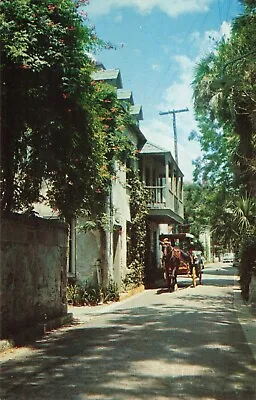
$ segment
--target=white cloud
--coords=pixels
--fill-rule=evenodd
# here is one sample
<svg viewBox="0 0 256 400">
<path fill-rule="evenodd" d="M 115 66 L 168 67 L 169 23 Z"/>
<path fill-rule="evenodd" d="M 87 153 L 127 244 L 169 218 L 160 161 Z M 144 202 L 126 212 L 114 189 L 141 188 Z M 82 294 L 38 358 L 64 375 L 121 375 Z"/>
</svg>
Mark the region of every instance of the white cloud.
<svg viewBox="0 0 256 400">
<path fill-rule="evenodd" d="M 123 16 L 120 14 L 116 16 L 114 20 L 115 20 L 115 22 L 119 23 L 123 21 Z"/>
<path fill-rule="evenodd" d="M 173 110 L 184 109 L 188 106 L 189 112 L 176 113 L 176 128 L 178 140 L 178 153 L 179 165 L 184 175 L 184 181 L 192 181 L 193 168 L 192 161 L 196 159 L 200 153 L 200 145 L 196 142 L 190 142 L 188 139 L 190 132 L 197 129 L 197 125 L 194 117 L 192 95 L 193 94 L 191 84 L 193 77 L 193 73 L 195 61 L 184 55 L 179 55 L 172 58 L 178 65 L 179 75 L 178 79 L 172 85 L 165 89 L 161 102 L 158 106 L 158 110 L 164 111 Z M 142 122 L 141 127 L 144 134 L 148 140 L 162 147 L 169 149 L 174 157 L 173 120 L 171 115 L 164 115 L 146 122 Z"/>
<path fill-rule="evenodd" d="M 159 64 L 153 64 L 152 66 L 152 70 L 156 71 L 160 71 L 161 69 L 161 65 Z"/>
<path fill-rule="evenodd" d="M 198 60 L 205 55 L 214 50 L 215 47 L 217 42 L 219 42 L 222 38 L 227 39 L 230 37 L 231 29 L 231 25 L 227 21 L 223 21 L 219 31 L 213 30 L 211 30 L 205 31 L 203 35 L 200 35 L 200 33 L 195 31 L 196 32 L 191 33 L 189 40 L 198 50 L 197 60 Z"/>
<path fill-rule="evenodd" d="M 193 60 L 184 55 L 174 56 L 174 62 L 178 63 L 178 68 L 180 72 L 179 79 L 166 89 L 165 89 L 159 108 L 162 111 L 176 109 L 183 109 L 187 107 L 189 108 L 189 112 L 183 113 L 180 115 L 179 121 L 182 125 L 184 133 L 185 131 L 189 132 L 197 127 L 193 117 L 193 106 L 192 97 L 193 93 L 191 85 L 193 78 L 193 72 L 195 64 Z"/>
<path fill-rule="evenodd" d="M 139 12 L 143 14 L 152 12 L 153 8 L 157 8 L 171 17 L 175 17 L 184 13 L 197 12 L 208 12 L 209 6 L 214 0 L 171 0 L 129 0 L 92 0 L 87 7 L 89 14 L 105 15 L 109 13 L 112 9 L 116 8 L 131 7 L 136 8 Z"/>
<path fill-rule="evenodd" d="M 169 121 L 161 121 L 155 118 L 149 121 L 140 123 L 141 129 L 147 140 L 163 148 L 165 148 L 170 151 L 174 156 L 174 143 L 173 138 L 172 123 L 170 118 Z"/>
<path fill-rule="evenodd" d="M 179 73 L 176 79 L 171 86 L 167 87 L 164 92 L 160 103 L 157 109 L 163 111 L 185 109 L 187 106 L 190 112 L 176 113 L 176 125 L 178 141 L 178 151 L 179 165 L 184 175 L 184 180 L 192 181 L 193 166 L 191 161 L 196 159 L 201 154 L 199 142 L 190 142 L 188 139 L 189 135 L 192 130 L 197 130 L 197 124 L 194 118 L 193 103 L 193 92 L 191 84 L 194 78 L 194 67 L 204 54 L 209 54 L 210 51 L 214 49 L 215 43 L 224 36 L 229 38 L 230 32 L 230 25 L 224 21 L 219 31 L 206 31 L 202 37 L 197 31 L 193 33 L 191 38 L 198 50 L 196 57 L 192 59 L 185 55 L 177 55 L 171 58 L 177 65 Z M 165 148 L 170 149 L 174 156 L 174 145 L 172 115 L 166 115 L 150 121 L 143 126 L 143 131 L 147 139 Z"/>
<path fill-rule="evenodd" d="M 221 26 L 221 32 L 222 36 L 225 36 L 225 38 L 229 38 L 231 34 L 231 24 L 229 22 L 225 21 L 224 20 Z"/>
</svg>

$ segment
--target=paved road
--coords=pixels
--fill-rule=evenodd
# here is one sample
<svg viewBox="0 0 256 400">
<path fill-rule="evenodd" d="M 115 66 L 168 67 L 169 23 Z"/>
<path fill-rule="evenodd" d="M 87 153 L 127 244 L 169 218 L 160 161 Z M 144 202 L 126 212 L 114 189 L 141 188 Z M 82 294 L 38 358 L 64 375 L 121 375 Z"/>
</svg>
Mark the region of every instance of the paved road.
<svg viewBox="0 0 256 400">
<path fill-rule="evenodd" d="M 93 308 L 74 308 L 74 314 L 80 317 L 80 322 L 73 326 L 53 332 L 30 347 L 7 352 L 3 358 L 1 369 L 2 392 L 1 399 L 38 400 L 44 399 L 55 400 L 83 400 L 87 399 L 130 400 L 152 399 L 163 400 L 169 399 L 238 400 L 256 400 L 256 369 L 255 360 L 248 345 L 233 305 L 234 270 L 229 266 L 206 266 L 203 285 L 191 289 L 189 280 L 179 281 L 180 289 L 174 293 L 168 293 L 162 289 L 151 289 L 118 304 Z"/>
</svg>

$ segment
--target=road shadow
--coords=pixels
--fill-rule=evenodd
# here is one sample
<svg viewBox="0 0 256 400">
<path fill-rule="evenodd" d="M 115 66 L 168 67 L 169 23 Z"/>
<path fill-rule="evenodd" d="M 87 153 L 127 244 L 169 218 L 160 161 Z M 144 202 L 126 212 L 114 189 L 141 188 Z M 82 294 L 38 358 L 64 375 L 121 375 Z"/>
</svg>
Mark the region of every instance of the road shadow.
<svg viewBox="0 0 256 400">
<path fill-rule="evenodd" d="M 233 309 L 232 296 L 223 296 L 221 285 L 212 295 L 206 295 L 207 288 L 200 287 L 171 293 L 163 292 L 160 297 L 155 290 L 146 292 L 144 296 L 152 296 L 152 301 L 146 306 L 141 306 L 139 301 L 128 302 L 116 309 L 94 318 L 90 323 L 76 326 L 71 329 L 51 333 L 31 347 L 33 351 L 26 357 L 9 361 L 1 367 L 1 388 L 6 390 L 3 394 L 2 400 L 18 399 L 35 400 L 46 399 L 57 400 L 70 399 L 74 400 L 91 399 L 135 400 L 148 399 L 178 399 L 245 400 L 253 400 L 256 392 L 255 383 L 255 364 Z M 11 382 L 11 389 L 7 391 Z"/>
</svg>

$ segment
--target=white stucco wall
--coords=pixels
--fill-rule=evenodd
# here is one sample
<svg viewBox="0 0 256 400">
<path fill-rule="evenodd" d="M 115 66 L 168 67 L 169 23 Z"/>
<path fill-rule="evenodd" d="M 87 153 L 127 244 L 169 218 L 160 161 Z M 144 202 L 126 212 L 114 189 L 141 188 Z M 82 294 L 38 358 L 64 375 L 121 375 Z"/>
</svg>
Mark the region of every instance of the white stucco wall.
<svg viewBox="0 0 256 400">
<path fill-rule="evenodd" d="M 113 278 L 119 287 L 121 287 L 122 281 L 126 274 L 127 270 L 127 256 L 126 233 L 126 227 L 127 221 L 131 221 L 130 208 L 129 190 L 126 185 L 126 171 L 125 166 L 116 163 L 116 168 L 117 176 L 112 185 L 112 204 L 114 212 L 113 219 L 113 226 L 112 249 L 111 249 L 113 265 L 112 266 L 112 272 Z"/>
<path fill-rule="evenodd" d="M 101 259 L 100 242 L 100 234 L 98 230 L 96 230 L 85 232 L 80 228 L 83 224 L 83 220 L 78 220 L 76 227 L 76 252 L 75 257 L 76 263 L 75 270 L 77 279 L 82 282 L 94 285 L 98 283 L 97 266 L 99 263 L 97 261 Z"/>
<path fill-rule="evenodd" d="M 123 166 L 116 164 L 117 178 L 113 181 L 112 188 L 112 201 L 113 207 L 115 211 L 114 215 L 115 217 L 115 221 L 118 222 L 130 221 L 131 217 L 130 213 L 129 200 L 129 196 L 127 192 L 126 181 L 126 173 L 125 166 Z"/>
</svg>

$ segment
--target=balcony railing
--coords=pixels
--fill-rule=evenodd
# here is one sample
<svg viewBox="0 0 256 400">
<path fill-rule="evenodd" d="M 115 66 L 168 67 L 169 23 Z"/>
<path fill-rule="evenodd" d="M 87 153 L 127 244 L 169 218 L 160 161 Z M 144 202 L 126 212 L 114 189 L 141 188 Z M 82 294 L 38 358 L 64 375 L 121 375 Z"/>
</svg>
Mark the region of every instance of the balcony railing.
<svg viewBox="0 0 256 400">
<path fill-rule="evenodd" d="M 149 209 L 166 209 L 170 210 L 174 212 L 178 215 L 182 217 L 183 217 L 183 202 L 174 194 L 169 186 L 165 185 L 163 186 L 146 186 L 147 189 L 149 194 L 148 197 L 148 201 L 147 205 Z"/>
</svg>

